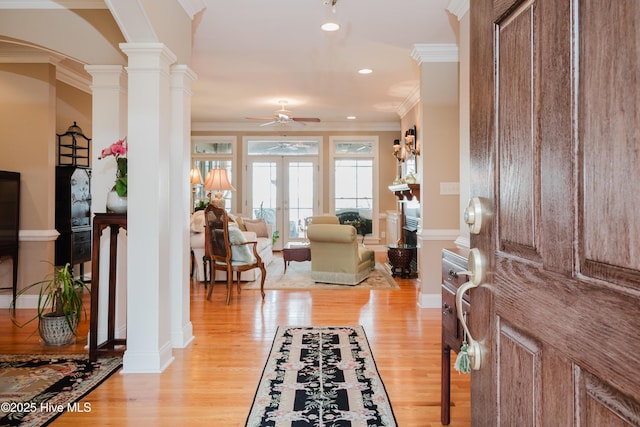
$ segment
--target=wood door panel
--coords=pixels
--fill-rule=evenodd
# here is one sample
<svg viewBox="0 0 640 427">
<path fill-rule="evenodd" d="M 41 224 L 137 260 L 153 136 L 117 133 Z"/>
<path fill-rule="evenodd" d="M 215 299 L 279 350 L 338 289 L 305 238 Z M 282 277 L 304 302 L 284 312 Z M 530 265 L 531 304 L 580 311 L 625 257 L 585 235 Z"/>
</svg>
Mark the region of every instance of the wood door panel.
<svg viewBox="0 0 640 427">
<path fill-rule="evenodd" d="M 497 146 L 499 163 L 498 168 L 499 194 L 499 231 L 500 249 L 507 252 L 514 252 L 533 259 L 538 259 L 536 237 L 537 223 L 539 216 L 535 209 L 540 204 L 535 202 L 539 197 L 539 150 L 535 140 L 533 121 L 534 41 L 531 36 L 534 22 L 534 7 L 530 3 L 527 7 L 519 8 L 505 18 L 498 26 L 498 115 L 499 125 Z"/>
<path fill-rule="evenodd" d="M 575 404 L 574 399 L 575 386 L 573 381 L 574 377 L 574 366 L 571 362 L 562 356 L 550 346 L 545 346 L 542 351 L 543 353 L 543 382 L 542 380 L 544 409 L 540 426 L 570 426 L 574 425 Z"/>
<path fill-rule="evenodd" d="M 577 404 L 577 426 L 597 427 L 604 426 L 612 427 L 623 426 L 640 426 L 640 406 L 636 401 L 612 388 L 593 375 L 580 369 L 579 367 L 575 367 Z"/>
<path fill-rule="evenodd" d="M 640 79 L 640 42 L 637 37 L 629 37 L 629 29 L 638 27 L 637 18 L 640 14 L 640 2 L 633 0 L 622 0 L 614 2 L 597 2 L 593 0 L 580 1 L 580 84 L 578 106 L 580 126 L 579 141 L 583 161 L 582 170 L 583 185 L 581 234 L 583 274 L 639 288 L 640 276 L 632 272 L 640 270 L 640 241 L 637 237 L 640 233 L 640 178 L 640 118 L 640 90 L 637 84 Z M 604 22 L 616 22 L 604 31 L 597 32 Z M 636 83 L 621 86 L 620 82 Z M 613 214 L 616 218 L 615 222 L 610 220 Z"/>
<path fill-rule="evenodd" d="M 505 322 L 500 321 L 498 377 L 499 409 L 498 417 L 502 426 L 529 425 L 540 425 L 542 410 L 541 388 L 542 380 L 542 363 L 541 344 L 508 326 Z"/>
<path fill-rule="evenodd" d="M 541 214 L 540 249 L 545 269 L 570 275 L 574 272 L 575 210 L 573 201 L 576 196 L 571 183 L 575 182 L 575 163 L 574 122 L 573 118 L 574 104 L 572 93 L 573 69 L 571 44 L 573 39 L 570 1 L 540 1 L 536 3 L 538 19 L 535 36 L 539 47 L 536 64 L 540 76 L 535 83 L 536 105 L 535 109 L 537 120 L 535 125 L 540 143 L 541 171 Z"/>
<path fill-rule="evenodd" d="M 640 339 L 637 334 L 628 331 L 640 331 L 640 318 L 637 314 L 638 300 L 631 292 L 624 296 L 596 282 L 579 281 L 546 271 L 535 265 L 523 264 L 512 258 L 497 258 L 494 288 L 496 314 L 514 328 L 555 350 L 558 356 L 590 368 L 594 372 L 598 372 L 610 385 L 626 394 L 640 396 L 640 375 L 630 374 L 620 366 L 636 366 Z M 475 313 L 475 294 L 472 293 Z"/>
</svg>

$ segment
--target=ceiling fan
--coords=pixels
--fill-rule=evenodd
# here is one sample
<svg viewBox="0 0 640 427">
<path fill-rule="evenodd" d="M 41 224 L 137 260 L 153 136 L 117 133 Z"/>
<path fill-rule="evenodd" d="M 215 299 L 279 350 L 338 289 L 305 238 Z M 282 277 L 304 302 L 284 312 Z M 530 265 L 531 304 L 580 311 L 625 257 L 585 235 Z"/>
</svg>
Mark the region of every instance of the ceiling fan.
<svg viewBox="0 0 640 427">
<path fill-rule="evenodd" d="M 253 120 L 257 120 L 268 121 L 259 126 L 265 126 L 275 124 L 287 124 L 292 122 L 294 123 L 305 124 L 302 122 L 320 122 L 320 118 L 306 118 L 294 117 L 292 112 L 285 108 L 288 103 L 286 100 L 281 100 L 277 103 L 281 105 L 280 109 L 275 111 L 273 117 L 246 117 L 246 119 Z"/>
</svg>

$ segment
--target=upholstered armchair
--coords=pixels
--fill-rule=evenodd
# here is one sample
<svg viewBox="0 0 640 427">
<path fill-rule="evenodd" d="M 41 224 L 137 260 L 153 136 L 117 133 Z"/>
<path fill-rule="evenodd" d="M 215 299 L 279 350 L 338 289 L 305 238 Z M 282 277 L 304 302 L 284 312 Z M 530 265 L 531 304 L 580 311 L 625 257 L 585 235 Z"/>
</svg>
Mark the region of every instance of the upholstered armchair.
<svg viewBox="0 0 640 427">
<path fill-rule="evenodd" d="M 373 251 L 364 247 L 358 243 L 356 229 L 349 225 L 319 223 L 312 221 L 307 230 L 307 235 L 310 242 L 311 258 L 311 276 L 314 281 L 319 282 L 349 285 L 356 285 L 367 278 L 375 266 L 375 256 Z"/>
<path fill-rule="evenodd" d="M 317 216 L 313 216 L 309 217 L 306 219 L 307 225 L 318 224 L 340 224 L 339 219 L 337 216 L 333 215 L 321 215 Z"/>
</svg>

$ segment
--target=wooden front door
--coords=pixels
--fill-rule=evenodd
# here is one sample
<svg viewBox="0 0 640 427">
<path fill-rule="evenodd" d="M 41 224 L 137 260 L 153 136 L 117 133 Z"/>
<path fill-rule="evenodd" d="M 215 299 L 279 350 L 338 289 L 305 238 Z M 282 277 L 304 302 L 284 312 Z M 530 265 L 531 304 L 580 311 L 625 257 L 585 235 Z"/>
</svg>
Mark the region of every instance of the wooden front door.
<svg viewBox="0 0 640 427">
<path fill-rule="evenodd" d="M 471 2 L 471 193 L 484 201 L 485 220 L 479 233 L 471 237 L 471 246 L 479 249 L 489 270 L 484 286 L 471 290 L 472 312 L 470 331 L 483 347 L 482 368 L 472 372 L 472 420 L 476 426 L 640 426 L 640 0 L 477 0 Z"/>
</svg>

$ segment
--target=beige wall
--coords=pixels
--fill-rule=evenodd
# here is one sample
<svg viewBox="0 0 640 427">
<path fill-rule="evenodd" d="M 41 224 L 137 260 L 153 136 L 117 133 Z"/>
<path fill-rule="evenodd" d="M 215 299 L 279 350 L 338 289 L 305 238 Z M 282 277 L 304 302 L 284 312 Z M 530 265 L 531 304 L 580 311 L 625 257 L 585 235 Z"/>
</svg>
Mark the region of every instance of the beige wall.
<svg viewBox="0 0 640 427">
<path fill-rule="evenodd" d="M 57 160 L 57 142 L 56 133 L 63 133 L 75 120 L 86 131 L 91 129 L 90 96 L 74 88 L 57 82 L 55 66 L 48 63 L 26 64 L 0 64 L 0 116 L 0 124 L 4 133 L 0 140 L 0 147 L 3 153 L 0 157 L 0 169 L 21 172 L 21 199 L 18 286 L 22 287 L 26 284 L 40 280 L 52 270 L 48 263 L 54 262 L 54 241 L 51 237 L 55 229 L 55 167 Z M 3 258 L 0 262 L 0 287 L 10 286 L 12 277 L 9 259 Z"/>
<path fill-rule="evenodd" d="M 54 194 L 52 165 L 54 160 L 55 122 L 53 113 L 55 104 L 55 68 L 48 64 L 0 64 L 0 92 L 4 94 L 0 99 L 0 126 L 3 130 L 3 136 L 0 142 L 3 154 L 0 158 L 0 169 L 21 172 L 21 202 L 20 225 L 21 230 L 36 230 L 45 232 L 54 228 L 53 206 Z M 39 280 L 48 270 L 48 266 L 40 261 L 51 261 L 53 257 L 53 241 L 48 242 L 19 242 L 19 270 L 18 275 L 19 285 Z M 11 263 L 3 259 L 2 288 L 11 284 L 11 274 L 6 273 Z"/>
<path fill-rule="evenodd" d="M 444 105 L 436 106 L 428 105 L 423 107 L 423 124 L 424 128 L 422 150 L 423 183 L 421 187 L 423 194 L 424 204 L 422 225 L 424 229 L 455 229 L 459 227 L 458 216 L 458 195 L 441 194 L 440 183 L 459 182 L 459 150 L 458 105 Z"/>
<path fill-rule="evenodd" d="M 92 122 L 92 99 L 91 95 L 59 81 L 57 82 L 56 113 L 56 134 L 64 134 L 75 121 L 87 137 L 91 138 Z"/>
<path fill-rule="evenodd" d="M 458 62 L 444 63 L 421 63 L 421 100 L 425 100 L 409 112 L 402 120 L 403 130 L 416 122 L 421 148 L 419 164 L 421 191 L 421 231 L 419 237 L 420 247 L 418 251 L 420 288 L 421 292 L 419 302 L 424 307 L 435 307 L 440 305 L 441 267 L 441 252 L 444 247 L 453 247 L 459 228 L 459 194 L 441 194 L 441 183 L 460 183 L 459 157 L 459 109 L 457 85 L 458 81 Z"/>
</svg>

